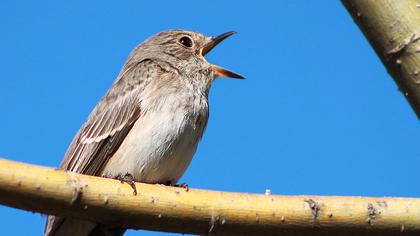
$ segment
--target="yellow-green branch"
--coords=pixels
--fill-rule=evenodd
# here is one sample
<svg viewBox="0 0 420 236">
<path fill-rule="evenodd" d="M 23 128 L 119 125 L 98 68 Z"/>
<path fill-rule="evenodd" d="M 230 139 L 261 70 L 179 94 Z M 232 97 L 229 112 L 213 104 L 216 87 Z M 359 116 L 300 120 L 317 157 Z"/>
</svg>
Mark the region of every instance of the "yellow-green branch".
<svg viewBox="0 0 420 236">
<path fill-rule="evenodd" d="M 410 198 L 388 198 L 317 196 L 287 196 L 222 192 L 192 189 L 187 192 L 183 189 L 159 185 L 137 184 L 139 194 L 134 197 L 132 187 L 115 180 L 83 175 L 32 165 L 0 159 L 0 204 L 31 211 L 83 219 L 127 228 L 198 234 L 283 235 L 394 235 L 403 231 L 405 235 L 420 235 L 420 199 Z"/>
<path fill-rule="evenodd" d="M 398 85 L 400 90 L 407 99 L 419 118 L 420 118 L 420 1 L 416 0 L 341 0 L 380 58 L 390 74 Z"/>
</svg>

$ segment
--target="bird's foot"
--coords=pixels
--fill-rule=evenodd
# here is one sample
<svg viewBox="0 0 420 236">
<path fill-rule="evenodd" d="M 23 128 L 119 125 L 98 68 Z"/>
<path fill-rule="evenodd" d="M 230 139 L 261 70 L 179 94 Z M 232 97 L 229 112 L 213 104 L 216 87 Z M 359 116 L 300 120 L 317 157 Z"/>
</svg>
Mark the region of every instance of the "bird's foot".
<svg viewBox="0 0 420 236">
<path fill-rule="evenodd" d="M 137 195 L 137 191 L 133 175 L 129 173 L 125 173 L 127 174 L 119 174 L 115 177 L 113 178 L 119 180 L 122 184 L 125 183 L 129 184 L 133 190 L 133 195 Z"/>
<path fill-rule="evenodd" d="M 187 193 L 189 191 L 189 187 L 187 183 L 184 183 L 180 184 L 168 184 L 171 186 L 175 187 L 184 188 L 186 191 Z"/>
</svg>

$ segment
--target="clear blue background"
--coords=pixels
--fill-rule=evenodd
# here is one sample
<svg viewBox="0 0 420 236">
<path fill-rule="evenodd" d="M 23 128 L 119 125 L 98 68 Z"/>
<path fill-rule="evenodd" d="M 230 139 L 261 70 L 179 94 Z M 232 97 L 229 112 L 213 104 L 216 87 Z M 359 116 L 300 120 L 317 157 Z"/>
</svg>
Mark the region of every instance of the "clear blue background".
<svg viewBox="0 0 420 236">
<path fill-rule="evenodd" d="M 148 37 L 162 30 L 175 28 L 188 29 L 212 35 L 234 30 L 239 33 L 228 39 L 207 57 L 209 61 L 231 69 L 246 76 L 246 81 L 220 79 L 215 82 L 210 94 L 211 114 L 207 130 L 191 165 L 182 180 L 194 188 L 260 193 L 269 188 L 275 194 L 352 195 L 419 197 L 420 135 L 419 121 L 374 52 L 339 1 L 275 1 L 269 2 L 195 1 L 21 1 L 1 0 L 0 5 L 0 156 L 15 160 L 49 166 L 58 166 L 72 138 L 92 109 L 114 80 L 131 49 Z M 0 206 L 1 232 L 5 235 L 40 235 L 43 230 L 45 217 L 41 215 Z M 128 235 L 155 235 L 156 233 L 129 231 Z"/>
</svg>

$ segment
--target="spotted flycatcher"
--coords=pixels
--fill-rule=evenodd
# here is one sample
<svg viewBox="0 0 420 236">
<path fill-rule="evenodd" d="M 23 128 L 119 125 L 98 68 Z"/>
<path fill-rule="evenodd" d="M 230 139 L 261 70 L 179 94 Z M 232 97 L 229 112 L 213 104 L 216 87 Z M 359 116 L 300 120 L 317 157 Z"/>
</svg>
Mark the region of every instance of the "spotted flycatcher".
<svg viewBox="0 0 420 236">
<path fill-rule="evenodd" d="M 205 36 L 199 33 L 182 30 L 168 30 L 160 33 L 150 38 L 138 46 L 132 51 L 115 82 L 94 109 L 71 143 L 60 166 L 61 169 L 89 175 L 113 177 L 129 176 L 132 180 L 147 183 L 176 184 L 190 163 L 205 129 L 209 116 L 208 93 L 214 78 L 221 77 L 243 78 L 242 76 L 207 62 L 203 57 L 216 45 L 235 32 L 229 32 L 214 38 Z M 49 215 L 44 235 L 122 235 L 125 229 L 114 229 L 91 222 Z"/>
</svg>

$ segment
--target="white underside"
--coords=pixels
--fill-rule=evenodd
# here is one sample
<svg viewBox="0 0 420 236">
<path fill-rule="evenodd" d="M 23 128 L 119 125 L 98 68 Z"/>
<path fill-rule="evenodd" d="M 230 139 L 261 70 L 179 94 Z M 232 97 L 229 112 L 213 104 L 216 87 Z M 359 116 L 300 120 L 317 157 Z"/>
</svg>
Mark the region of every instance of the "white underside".
<svg viewBox="0 0 420 236">
<path fill-rule="evenodd" d="M 111 177 L 128 173 L 132 175 L 135 181 L 149 183 L 177 183 L 189 165 L 196 150 L 198 142 L 204 131 L 208 116 L 208 109 L 207 96 L 187 86 L 181 87 L 170 86 L 157 90 L 145 89 L 141 103 L 141 114 L 114 155 L 110 158 L 101 175 Z M 72 219 L 66 219 L 55 236 L 82 235 L 88 235 L 96 224 L 91 222 Z"/>
<path fill-rule="evenodd" d="M 176 183 L 181 177 L 190 163 L 196 150 L 200 133 L 203 132 L 204 127 L 196 127 L 196 121 L 199 114 L 207 116 L 207 103 L 203 106 L 199 104 L 186 107 L 181 104 L 185 104 L 185 100 L 168 96 L 162 101 L 154 109 L 148 110 L 138 119 L 117 151 L 111 158 L 104 169 L 104 174 L 108 176 L 130 173 L 136 181 L 150 183 Z"/>
</svg>

